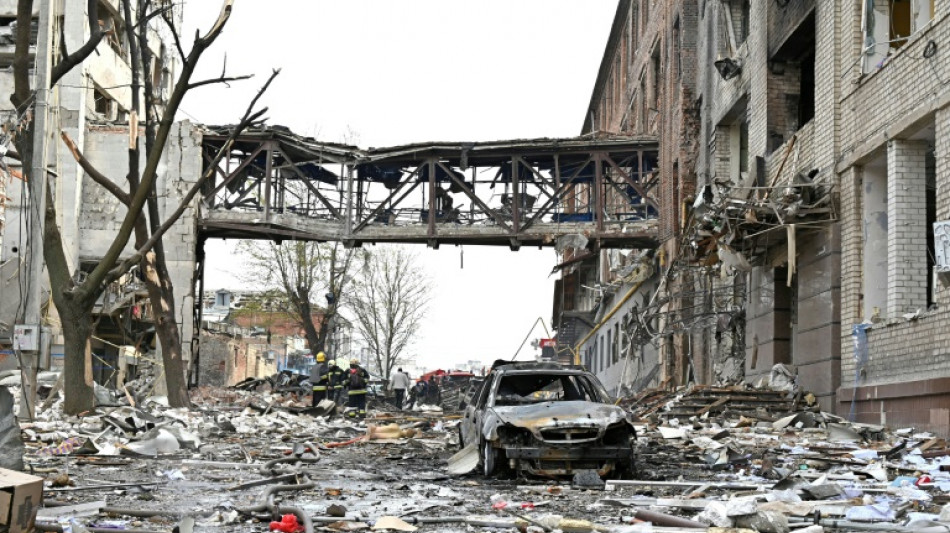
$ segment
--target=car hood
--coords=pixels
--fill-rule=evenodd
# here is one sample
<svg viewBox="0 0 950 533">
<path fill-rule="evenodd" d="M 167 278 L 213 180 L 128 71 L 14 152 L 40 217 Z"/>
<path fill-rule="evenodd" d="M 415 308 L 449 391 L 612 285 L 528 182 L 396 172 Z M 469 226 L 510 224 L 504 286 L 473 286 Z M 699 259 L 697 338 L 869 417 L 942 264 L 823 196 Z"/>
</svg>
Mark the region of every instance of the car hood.
<svg viewBox="0 0 950 533">
<path fill-rule="evenodd" d="M 486 418 L 487 425 L 486 432 L 492 432 L 498 425 L 507 424 L 528 429 L 535 432 L 544 428 L 577 426 L 596 427 L 606 427 L 625 420 L 627 415 L 622 408 L 614 405 L 583 401 L 549 401 L 535 404 L 514 406 L 500 406 L 491 408 L 490 416 Z"/>
</svg>

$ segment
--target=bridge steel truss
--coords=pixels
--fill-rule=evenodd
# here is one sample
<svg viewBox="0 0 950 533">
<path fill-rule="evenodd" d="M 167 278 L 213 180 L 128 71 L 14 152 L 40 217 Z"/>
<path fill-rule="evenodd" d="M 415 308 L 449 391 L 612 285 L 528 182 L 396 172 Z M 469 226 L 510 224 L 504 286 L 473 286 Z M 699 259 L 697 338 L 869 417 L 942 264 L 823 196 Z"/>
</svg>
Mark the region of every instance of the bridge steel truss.
<svg viewBox="0 0 950 533">
<path fill-rule="evenodd" d="M 405 243 L 506 245 L 510 247 L 553 245 L 561 235 L 581 234 L 601 247 L 646 248 L 656 246 L 657 203 L 653 193 L 657 179 L 657 139 L 650 137 L 543 139 L 470 143 L 430 143 L 366 150 L 347 145 L 317 142 L 276 127 L 242 134 L 205 186 L 199 224 L 203 237 L 340 241 L 350 246 L 380 242 Z M 227 130 L 211 129 L 203 136 L 202 149 L 206 167 L 227 136 Z"/>
</svg>

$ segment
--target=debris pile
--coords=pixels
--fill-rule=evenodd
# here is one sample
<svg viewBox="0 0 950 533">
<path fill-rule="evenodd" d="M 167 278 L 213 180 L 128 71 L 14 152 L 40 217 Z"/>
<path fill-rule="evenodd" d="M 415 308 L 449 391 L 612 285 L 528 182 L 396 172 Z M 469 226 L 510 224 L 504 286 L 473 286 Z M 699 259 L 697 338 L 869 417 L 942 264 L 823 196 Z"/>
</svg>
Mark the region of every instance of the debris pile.
<svg viewBox="0 0 950 533">
<path fill-rule="evenodd" d="M 693 206 L 689 243 L 695 261 L 707 267 L 719 263 L 736 271 L 748 271 L 761 261 L 767 248 L 764 242 L 787 238 L 790 247 L 794 247 L 796 227 L 820 226 L 835 220 L 837 216 L 832 199 L 833 186 L 814 169 L 806 173 L 797 173 L 785 184 L 777 183 L 777 179 L 783 174 L 780 167 L 774 181 L 767 186 L 757 187 L 742 186 L 727 178 L 715 179 L 712 185 L 707 185 L 697 196 Z M 794 139 L 787 148 L 794 147 Z M 787 151 L 783 158 L 788 159 Z"/>
<path fill-rule="evenodd" d="M 608 480 L 606 489 L 627 493 L 631 497 L 603 499 L 600 504 L 632 511 L 632 520 L 647 520 L 658 526 L 712 528 L 741 528 L 770 533 L 787 533 L 793 529 L 811 527 L 851 530 L 932 531 L 950 526 L 950 477 L 950 451 L 945 440 L 910 428 L 890 431 L 881 426 L 852 423 L 830 413 L 821 412 L 812 395 L 773 380 L 770 388 L 696 386 L 675 392 L 649 390 L 623 402 L 641 423 L 638 429 L 638 480 Z"/>
<path fill-rule="evenodd" d="M 136 406 L 100 407 L 96 413 L 79 418 L 65 415 L 57 398 L 30 424 L 22 424 L 27 471 L 45 477 L 44 505 L 36 516 L 39 530 L 219 531 L 223 532 L 388 530 L 393 531 L 602 531 L 622 533 L 733 528 L 772 533 L 878 530 L 936 532 L 950 527 L 950 461 L 950 447 L 944 439 L 909 429 L 891 431 L 878 426 L 851 423 L 819 409 L 807 393 L 743 387 L 696 387 L 672 392 L 648 391 L 623 402 L 638 422 L 638 472 L 635 478 L 582 483 L 576 479 L 495 479 L 475 473 L 455 477 L 446 471 L 446 460 L 457 449 L 459 416 L 440 412 L 372 411 L 365 422 L 346 419 L 334 403 L 325 415 L 309 411 L 308 398 L 261 388 L 255 391 L 206 388 L 193 391 L 193 409 L 170 409 L 160 398 L 146 399 Z"/>
<path fill-rule="evenodd" d="M 653 418 L 664 420 L 697 417 L 712 418 L 721 417 L 744 417 L 767 421 L 774 421 L 780 416 L 797 411 L 807 399 L 807 395 L 796 394 L 790 399 L 787 392 L 764 389 L 756 389 L 744 386 L 721 387 L 705 386 L 694 386 L 682 392 L 670 393 L 656 389 L 651 389 L 621 403 L 629 405 L 633 414 L 642 420 Z M 809 406 L 815 404 L 812 396 Z"/>
</svg>

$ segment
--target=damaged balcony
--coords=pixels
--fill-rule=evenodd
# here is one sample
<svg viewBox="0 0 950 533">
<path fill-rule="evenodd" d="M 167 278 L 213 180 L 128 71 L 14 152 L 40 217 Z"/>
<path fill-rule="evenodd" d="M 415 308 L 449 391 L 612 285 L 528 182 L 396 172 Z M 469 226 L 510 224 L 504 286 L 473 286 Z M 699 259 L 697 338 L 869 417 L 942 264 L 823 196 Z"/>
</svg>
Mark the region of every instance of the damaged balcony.
<svg viewBox="0 0 950 533">
<path fill-rule="evenodd" d="M 737 270 L 746 271 L 765 260 L 769 250 L 785 245 L 790 246 L 789 257 L 794 257 L 793 249 L 798 231 L 822 227 L 838 219 L 833 193 L 835 186 L 827 172 L 823 173 L 817 168 L 811 168 L 814 132 L 813 122 L 809 122 L 774 152 L 768 160 L 756 158 L 755 174 L 744 182 L 752 184 L 747 186 L 730 179 L 714 179 L 713 183 L 702 188 L 693 205 L 689 229 L 689 244 L 692 265 L 711 266 L 720 261 L 727 266 Z"/>
</svg>

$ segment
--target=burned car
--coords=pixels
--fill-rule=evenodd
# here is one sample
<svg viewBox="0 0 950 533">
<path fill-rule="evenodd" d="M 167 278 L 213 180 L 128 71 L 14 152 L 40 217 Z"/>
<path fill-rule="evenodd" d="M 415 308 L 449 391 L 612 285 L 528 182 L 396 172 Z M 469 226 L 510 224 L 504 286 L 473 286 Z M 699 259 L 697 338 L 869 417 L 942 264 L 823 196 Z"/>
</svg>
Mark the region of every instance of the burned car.
<svg viewBox="0 0 950 533">
<path fill-rule="evenodd" d="M 572 475 L 580 470 L 594 470 L 602 476 L 633 473 L 635 430 L 624 409 L 612 404 L 608 395 L 596 377 L 582 368 L 551 363 L 509 363 L 495 366 L 466 403 L 459 428 L 461 447 L 471 449 L 477 447 L 480 464 L 485 475 L 492 475 L 503 468 L 510 473 L 528 473 L 544 476 Z"/>
</svg>

